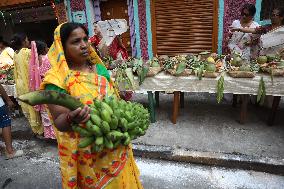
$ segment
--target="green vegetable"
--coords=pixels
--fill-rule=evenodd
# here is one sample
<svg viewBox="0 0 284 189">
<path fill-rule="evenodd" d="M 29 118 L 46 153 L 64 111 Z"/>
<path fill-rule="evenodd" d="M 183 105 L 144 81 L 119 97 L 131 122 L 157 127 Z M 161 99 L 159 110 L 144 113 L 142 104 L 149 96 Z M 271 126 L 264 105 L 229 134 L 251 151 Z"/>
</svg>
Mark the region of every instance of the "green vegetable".
<svg viewBox="0 0 284 189">
<path fill-rule="evenodd" d="M 261 77 L 258 90 L 257 98 L 257 102 L 260 102 L 260 104 L 263 104 L 265 99 L 266 93 L 265 84 L 263 78 L 264 77 Z"/>
<path fill-rule="evenodd" d="M 28 93 L 22 95 L 18 97 L 18 100 L 30 105 L 33 106 L 41 104 L 53 104 L 62 106 L 67 108 L 71 110 L 74 110 L 80 107 L 84 107 L 84 104 L 75 98 L 67 94 L 61 93 L 54 91 L 50 91 L 45 90 L 41 91 L 35 91 Z"/>
<path fill-rule="evenodd" d="M 217 102 L 220 103 L 223 98 L 224 94 L 224 77 L 222 74 L 218 81 L 217 86 Z"/>
<path fill-rule="evenodd" d="M 180 75 L 179 74 L 183 73 L 186 67 L 186 63 L 185 63 L 181 62 L 183 63 L 178 64 L 176 71 L 176 75 Z"/>
<path fill-rule="evenodd" d="M 95 140 L 96 139 L 92 136 L 90 137 L 86 137 L 81 140 L 78 145 L 79 148 L 84 148 L 92 144 Z"/>
</svg>

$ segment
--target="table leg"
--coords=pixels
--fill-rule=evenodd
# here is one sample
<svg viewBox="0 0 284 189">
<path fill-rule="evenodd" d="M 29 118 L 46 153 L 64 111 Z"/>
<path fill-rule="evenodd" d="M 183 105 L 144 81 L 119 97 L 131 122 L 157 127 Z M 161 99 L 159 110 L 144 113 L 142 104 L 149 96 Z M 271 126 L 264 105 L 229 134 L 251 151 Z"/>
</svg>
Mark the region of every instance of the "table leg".
<svg viewBox="0 0 284 189">
<path fill-rule="evenodd" d="M 249 95 L 240 95 L 241 99 L 241 103 L 240 118 L 240 123 L 243 124 L 244 124 L 247 118 L 247 106 L 249 98 Z"/>
<path fill-rule="evenodd" d="M 148 99 L 149 105 L 150 117 L 151 123 L 154 123 L 155 121 L 155 109 L 154 102 L 153 93 L 150 91 L 148 91 Z"/>
<path fill-rule="evenodd" d="M 180 95 L 180 107 L 183 108 L 184 108 L 184 92 L 181 92 Z"/>
<path fill-rule="evenodd" d="M 156 107 L 159 107 L 159 91 L 156 91 L 155 94 Z"/>
<path fill-rule="evenodd" d="M 173 110 L 172 121 L 173 124 L 176 124 L 178 114 L 180 101 L 179 99 L 180 97 L 180 93 L 179 91 L 175 91 L 174 94 Z"/>
<path fill-rule="evenodd" d="M 279 96 L 274 96 L 273 98 L 273 102 L 272 107 L 270 111 L 269 116 L 267 122 L 268 125 L 271 126 L 274 124 L 275 116 L 276 116 L 276 112 L 278 108 L 280 101 L 281 97 Z"/>
</svg>

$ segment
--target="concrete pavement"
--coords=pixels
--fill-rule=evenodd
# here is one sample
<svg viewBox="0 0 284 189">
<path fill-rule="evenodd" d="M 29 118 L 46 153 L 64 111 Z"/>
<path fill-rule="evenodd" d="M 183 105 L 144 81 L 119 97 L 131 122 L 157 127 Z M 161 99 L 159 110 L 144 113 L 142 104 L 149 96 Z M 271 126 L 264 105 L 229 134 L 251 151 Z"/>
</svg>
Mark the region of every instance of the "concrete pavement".
<svg viewBox="0 0 284 189">
<path fill-rule="evenodd" d="M 148 189 L 231 189 L 245 188 L 254 189 L 278 189 L 284 187 L 284 177 L 267 173 L 244 170 L 222 168 L 213 166 L 204 166 L 187 163 L 181 163 L 158 160 L 154 160 L 136 157 L 136 161 L 140 171 L 140 177 L 144 188 Z M 36 139 L 30 140 L 15 140 L 14 143 L 17 148 L 21 148 L 25 150 L 25 156 L 6 161 L 2 155 L 0 158 L 0 187 L 6 184 L 4 189 L 61 189 L 61 180 L 59 166 L 59 162 L 56 144 Z"/>
</svg>

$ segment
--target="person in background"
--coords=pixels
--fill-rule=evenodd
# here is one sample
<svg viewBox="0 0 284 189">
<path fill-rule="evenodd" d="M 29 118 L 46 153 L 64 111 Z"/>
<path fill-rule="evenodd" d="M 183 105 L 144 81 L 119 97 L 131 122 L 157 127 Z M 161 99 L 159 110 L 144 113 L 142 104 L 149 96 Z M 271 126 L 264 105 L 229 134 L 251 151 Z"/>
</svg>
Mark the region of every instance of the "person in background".
<svg viewBox="0 0 284 189">
<path fill-rule="evenodd" d="M 29 63 L 31 52 L 30 47 L 30 43 L 28 39 L 26 34 L 22 33 L 16 33 L 12 38 L 11 43 L 11 47 L 15 50 L 14 59 L 14 75 L 15 81 L 17 96 L 30 92 L 29 87 Z M 24 114 L 27 118 L 33 132 L 36 136 L 41 136 L 43 133 L 43 129 L 41 123 L 41 118 L 39 112 L 35 111 L 33 107 L 21 102 L 19 102 L 21 107 Z"/>
<path fill-rule="evenodd" d="M 121 39 L 120 36 L 116 36 L 112 42 L 109 46 L 106 46 L 104 39 L 99 26 L 97 25 L 99 24 L 94 23 L 94 29 L 95 35 L 93 36 L 89 39 L 93 47 L 98 51 L 100 56 L 103 57 L 105 57 L 110 56 L 113 60 L 122 59 L 127 59 L 128 57 L 128 55 L 127 50 L 123 44 Z"/>
<path fill-rule="evenodd" d="M 120 37 L 121 36 L 116 36 L 112 42 L 109 46 L 106 45 L 100 28 L 98 24 L 94 23 L 94 29 L 95 35 L 89 39 L 92 45 L 96 50 L 102 59 L 103 58 L 108 57 L 108 56 L 112 58 L 112 60 L 123 60 L 128 59 L 128 55 L 127 50 L 124 46 Z M 128 92 L 120 92 L 120 96 L 125 100 L 131 100 L 132 96 L 133 93 L 130 91 L 126 91 Z"/>
<path fill-rule="evenodd" d="M 255 53 L 253 47 L 252 40 L 254 36 L 251 34 L 241 32 L 233 31 L 229 40 L 228 46 L 230 50 L 231 55 L 232 54 L 236 53 L 241 55 L 243 59 L 244 59 L 249 62 L 250 62 L 251 55 Z M 253 18 L 256 12 L 256 7 L 252 4 L 246 4 L 242 7 L 241 12 L 241 18 L 242 19 L 233 21 L 232 26 L 231 24 L 230 28 L 255 28 L 260 26 L 257 22 L 253 21 Z"/>
<path fill-rule="evenodd" d="M 94 153 L 91 152 L 91 145 L 81 149 L 78 146 L 81 136 L 72 130 L 71 124 L 79 124 L 84 127 L 86 122 L 90 117 L 90 109 L 88 105 L 93 103 L 93 99 L 107 97 L 118 96 L 118 93 L 110 76 L 106 68 L 94 50 L 90 45 L 88 38 L 88 32 L 84 25 L 77 23 L 65 23 L 60 25 L 55 29 L 54 36 L 54 42 L 48 53 L 49 60 L 51 64 L 51 68 L 46 74 L 40 89 L 47 90 L 51 90 L 70 95 L 74 97 L 78 97 L 85 106 L 72 111 L 64 107 L 57 105 L 47 105 L 51 113 L 56 130 L 56 135 L 58 146 L 62 179 L 62 188 L 79 188 L 83 189 L 94 188 L 117 189 L 123 188 L 134 189 L 143 189 L 139 178 L 139 173 L 134 158 L 131 145 L 127 146 L 120 145 L 114 149 L 104 149 L 100 152 Z"/>
<path fill-rule="evenodd" d="M 2 85 L 0 83 L 0 125 L 0 129 L 2 129 L 2 135 L 5 145 L 5 151 L 6 159 L 9 159 L 21 156 L 23 155 L 23 151 L 21 150 L 15 150 L 12 145 L 11 128 L 11 119 L 8 114 L 8 106 L 11 110 L 14 106 L 14 104 L 8 96 L 5 91 Z M 6 102 L 7 106 L 5 104 Z M 3 100 L 4 98 L 4 102 Z"/>
<path fill-rule="evenodd" d="M 4 41 L 2 36 L 0 36 L 0 68 L 2 68 L 8 66 L 12 66 L 13 64 L 14 50 L 8 46 L 10 45 L 5 41 Z"/>
<path fill-rule="evenodd" d="M 266 25 L 262 26 L 259 26 L 255 28 L 232 28 L 231 31 L 237 32 L 250 33 L 254 34 L 258 34 L 258 36 L 259 37 L 255 38 L 254 43 L 261 46 L 260 41 L 260 36 L 274 30 L 284 26 L 284 8 L 280 9 L 281 8 L 274 8 L 271 14 L 271 24 Z M 268 54 L 272 52 L 267 52 L 263 51 L 259 53 L 262 54 Z"/>
<path fill-rule="evenodd" d="M 31 44 L 31 55 L 29 65 L 29 90 L 32 91 L 38 90 L 40 89 L 40 85 L 42 81 L 44 78 L 45 73 L 51 68 L 50 63 L 47 56 L 48 48 L 46 43 L 41 41 L 32 41 Z M 48 139 L 55 139 L 55 133 L 50 120 L 47 109 L 45 105 L 37 105 L 39 106 L 34 106 L 35 110 L 39 112 L 41 116 L 41 120 L 44 132 L 44 137 Z"/>
</svg>

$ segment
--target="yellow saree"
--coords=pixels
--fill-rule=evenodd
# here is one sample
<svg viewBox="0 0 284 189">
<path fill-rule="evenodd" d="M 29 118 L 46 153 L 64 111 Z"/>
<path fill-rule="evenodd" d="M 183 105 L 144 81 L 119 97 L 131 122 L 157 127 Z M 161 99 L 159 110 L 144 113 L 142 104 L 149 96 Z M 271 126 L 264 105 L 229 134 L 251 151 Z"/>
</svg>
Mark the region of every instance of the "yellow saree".
<svg viewBox="0 0 284 189">
<path fill-rule="evenodd" d="M 30 92 L 29 89 L 29 80 L 28 73 L 29 62 L 31 50 L 26 48 L 22 48 L 20 51 L 15 53 L 14 56 L 14 76 L 16 87 L 16 91 L 18 96 Z M 34 133 L 39 135 L 43 134 L 43 128 L 41 124 L 41 118 L 39 112 L 35 111 L 35 109 L 31 106 L 21 102 L 19 102 L 21 107 L 24 114 L 27 118 L 30 124 L 31 128 Z"/>
<path fill-rule="evenodd" d="M 55 128 L 58 145 L 62 178 L 62 188 L 99 189 L 103 188 L 112 189 L 141 189 L 142 187 L 139 178 L 139 172 L 136 166 L 132 152 L 131 146 L 120 146 L 116 149 L 110 150 L 106 149 L 99 153 L 91 153 L 91 147 L 81 148 L 77 146 L 81 138 L 79 134 L 74 132 L 60 132 Z M 54 33 L 54 42 L 48 53 L 52 68 L 47 73 L 41 87 L 44 90 L 46 85 L 51 84 L 65 90 L 69 94 L 76 97 L 79 97 L 84 104 L 91 104 L 94 98 L 99 97 L 116 95 L 112 81 L 103 76 L 98 73 L 87 73 L 71 70 L 69 68 L 66 61 L 63 50 L 60 37 L 60 25 L 56 29 Z M 90 46 L 89 53 L 89 61 L 93 63 L 102 65 L 101 61 L 93 49 Z"/>
</svg>

